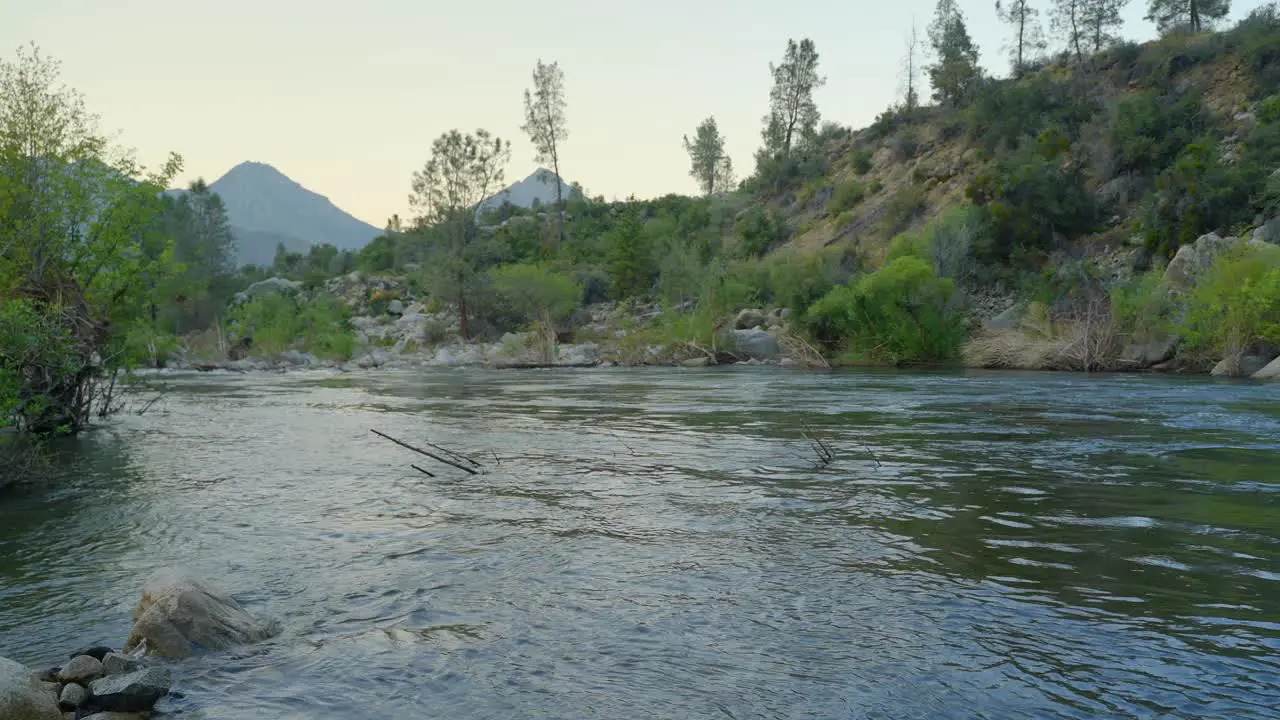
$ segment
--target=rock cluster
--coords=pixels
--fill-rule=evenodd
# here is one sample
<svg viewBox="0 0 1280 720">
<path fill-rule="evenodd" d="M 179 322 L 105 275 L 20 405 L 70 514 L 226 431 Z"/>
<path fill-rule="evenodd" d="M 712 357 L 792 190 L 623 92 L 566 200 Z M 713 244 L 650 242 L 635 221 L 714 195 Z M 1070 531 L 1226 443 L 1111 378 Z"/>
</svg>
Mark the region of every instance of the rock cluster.
<svg viewBox="0 0 1280 720">
<path fill-rule="evenodd" d="M 130 720 L 148 717 L 158 701 L 170 693 L 172 683 L 169 671 L 162 667 L 144 664 L 137 659 L 113 651 L 106 647 L 98 646 L 72 652 L 64 664 L 38 673 L 10 660 L 0 658 L 0 716 L 8 720 L 62 720 L 67 717 L 99 720 Z"/>
</svg>

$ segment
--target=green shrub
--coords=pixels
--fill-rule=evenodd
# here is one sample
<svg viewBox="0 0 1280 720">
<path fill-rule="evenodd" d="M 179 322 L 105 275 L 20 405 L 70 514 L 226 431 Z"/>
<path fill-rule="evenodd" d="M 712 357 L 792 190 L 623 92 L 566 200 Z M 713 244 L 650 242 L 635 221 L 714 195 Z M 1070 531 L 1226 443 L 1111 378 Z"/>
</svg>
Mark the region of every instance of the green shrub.
<svg viewBox="0 0 1280 720">
<path fill-rule="evenodd" d="M 867 193 L 870 195 L 875 195 L 880 193 L 884 187 L 883 183 L 878 179 L 874 179 L 867 185 Z"/>
<path fill-rule="evenodd" d="M 755 205 L 746 211 L 734 224 L 734 233 L 738 239 L 741 252 L 746 256 L 760 256 L 785 240 L 786 233 L 782 218 L 774 208 L 762 205 Z"/>
<path fill-rule="evenodd" d="M 1240 53 L 1245 65 L 1251 72 L 1255 90 L 1255 97 L 1261 97 L 1280 91 L 1280 7 L 1275 2 L 1257 8 L 1229 34 L 1240 44 Z"/>
<path fill-rule="evenodd" d="M 494 294 L 492 319 L 503 329 L 513 329 L 549 318 L 553 323 L 563 322 L 577 306 L 583 295 L 582 286 L 570 275 L 539 264 L 511 264 L 489 270 L 489 284 Z"/>
<path fill-rule="evenodd" d="M 974 102 L 964 115 L 971 135 L 981 140 L 987 151 L 994 151 L 1004 148 L 1016 148 L 1024 138 L 1037 136 L 1047 127 L 1057 125 L 1072 135 L 1094 115 L 1095 106 L 1088 93 L 1081 92 L 1066 82 L 1058 82 L 1048 71 L 1027 75 L 1023 80 L 983 84 Z"/>
<path fill-rule="evenodd" d="M 926 261 L 913 257 L 900 257 L 879 271 L 861 277 L 851 284 L 835 287 L 811 307 L 804 316 L 805 326 L 815 339 L 828 350 L 840 351 L 845 359 L 896 364 L 952 360 L 957 357 L 966 334 L 953 282 L 938 278 Z"/>
<path fill-rule="evenodd" d="M 951 279 L 962 287 L 974 282 L 980 274 L 974 256 L 974 249 L 990 243 L 990 231 L 983 210 L 971 205 L 965 204 L 953 207 L 938 215 L 917 232 L 899 234 L 892 239 L 888 255 L 889 260 L 905 257 L 917 257 L 930 263 L 939 277 Z"/>
<path fill-rule="evenodd" d="M 1153 270 L 1135 277 L 1129 282 L 1113 288 L 1110 294 L 1110 306 L 1112 317 L 1122 332 L 1137 340 L 1150 340 L 1166 335 L 1173 328 L 1173 316 L 1176 308 L 1172 298 L 1163 283 L 1163 270 Z"/>
<path fill-rule="evenodd" d="M 170 356 L 177 350 L 179 343 L 177 336 L 156 329 L 146 322 L 139 322 L 128 328 L 123 337 L 122 357 L 126 368 L 144 367 L 164 367 Z"/>
<path fill-rule="evenodd" d="M 887 234 L 894 235 L 910 226 L 927 208 L 927 200 L 924 189 L 917 185 L 909 185 L 901 188 L 887 201 L 884 219 Z"/>
<path fill-rule="evenodd" d="M 827 209 L 830 214 L 838 215 L 857 206 L 866 197 L 866 189 L 862 182 L 855 181 L 840 185 L 834 192 Z"/>
<path fill-rule="evenodd" d="M 858 175 L 864 175 L 872 169 L 873 163 L 873 154 L 870 148 L 861 147 L 854 150 L 852 158 L 853 168 Z"/>
<path fill-rule="evenodd" d="M 802 206 L 807 206 L 813 201 L 818 192 L 826 188 L 826 178 L 814 178 L 804 183 L 796 196 L 796 202 Z"/>
<path fill-rule="evenodd" d="M 1280 248 L 1266 247 L 1260 248 L 1244 245 L 1237 251 L 1220 257 L 1203 280 L 1193 289 L 1187 300 L 1185 315 L 1180 327 L 1189 348 L 1224 355 L 1244 352 L 1257 341 L 1280 345 Z"/>
<path fill-rule="evenodd" d="M 349 311 L 337 298 L 322 296 L 311 301 L 278 294 L 268 294 L 236 307 L 230 314 L 230 327 L 241 336 L 252 337 L 251 351 L 256 355 L 277 355 L 291 348 L 312 353 L 321 358 L 344 360 L 349 359 L 355 351 L 356 343 L 348 323 Z"/>
<path fill-rule="evenodd" d="M 1169 257 L 1181 246 L 1195 241 L 1202 234 L 1252 220 L 1251 194 L 1255 186 L 1250 169 L 1225 165 L 1221 162 L 1216 144 L 1207 138 L 1185 148 L 1173 165 L 1157 178 L 1157 188 L 1148 198 L 1140 216 L 1140 225 L 1147 249 L 1155 255 Z"/>
<path fill-rule="evenodd" d="M 1144 90 L 1125 98 L 1118 103 L 1109 131 L 1108 143 L 1115 165 L 1115 173 L 1130 172 L 1154 174 L 1171 163 L 1188 143 L 1208 131 L 1210 122 L 1201 97 L 1198 93 L 1188 93 L 1173 99 L 1160 95 L 1156 90 Z"/>
</svg>

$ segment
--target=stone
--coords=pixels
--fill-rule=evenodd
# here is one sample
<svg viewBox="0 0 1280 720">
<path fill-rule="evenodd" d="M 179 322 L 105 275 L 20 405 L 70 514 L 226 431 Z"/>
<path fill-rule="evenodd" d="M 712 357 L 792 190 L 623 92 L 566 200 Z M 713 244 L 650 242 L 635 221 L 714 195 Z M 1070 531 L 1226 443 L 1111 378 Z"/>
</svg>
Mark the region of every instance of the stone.
<svg viewBox="0 0 1280 720">
<path fill-rule="evenodd" d="M 1250 376 L 1254 379 L 1263 380 L 1280 380 L 1280 358 L 1277 358 Z"/>
<path fill-rule="evenodd" d="M 84 686 L 74 683 L 68 683 L 63 687 L 58 700 L 59 708 L 65 711 L 73 711 L 83 706 L 89 697 L 88 691 Z"/>
<path fill-rule="evenodd" d="M 789 358 L 783 358 L 780 363 L 780 367 L 799 367 L 801 364 L 797 360 L 787 357 Z"/>
<path fill-rule="evenodd" d="M 1179 290 L 1188 290 L 1194 287 L 1204 276 L 1220 256 L 1243 245 L 1262 246 L 1262 242 L 1253 237 L 1247 238 L 1223 238 L 1215 233 L 1209 233 L 1198 238 L 1194 243 L 1180 247 L 1166 268 L 1163 279 L 1166 286 Z"/>
<path fill-rule="evenodd" d="M 391 301 L 388 305 L 387 312 L 393 315 L 402 315 L 405 311 L 405 306 L 401 300 L 396 299 Z"/>
<path fill-rule="evenodd" d="M 389 362 L 390 356 L 388 352 L 381 348 L 376 348 L 355 361 L 357 366 L 363 369 L 370 369 L 384 366 Z"/>
<path fill-rule="evenodd" d="M 132 712 L 149 712 L 160 699 L 169 693 L 172 684 L 169 672 L 165 668 L 149 667 L 124 675 L 106 677 L 95 681 L 91 686 L 92 697 L 88 701 L 88 707 L 95 711 Z"/>
<path fill-rule="evenodd" d="M 62 685 L 56 682 L 48 682 L 42 681 L 41 686 L 51 694 L 56 700 L 59 696 L 62 688 Z"/>
<path fill-rule="evenodd" d="M 68 655 L 68 659 L 73 659 L 79 656 L 89 656 L 98 659 L 99 661 L 103 660 L 105 656 L 114 651 L 111 647 L 99 645 L 94 646 L 88 646 L 81 649 Z"/>
<path fill-rule="evenodd" d="M 86 683 L 102 675 L 103 670 L 101 661 L 91 655 L 83 655 L 73 658 L 63 666 L 58 676 L 59 683 Z"/>
<path fill-rule="evenodd" d="M 594 343 L 582 343 L 578 344 L 561 346 L 558 350 L 557 363 L 565 365 L 591 365 L 599 362 L 599 347 Z"/>
<path fill-rule="evenodd" d="M 56 682 L 59 673 L 61 669 L 60 667 L 54 667 L 41 671 L 38 675 L 38 679 L 44 682 Z"/>
<path fill-rule="evenodd" d="M 1272 359 L 1268 357 L 1253 355 L 1244 355 L 1237 358 L 1226 358 L 1219 362 L 1211 371 L 1211 375 L 1221 377 L 1252 377 L 1267 367 Z"/>
<path fill-rule="evenodd" d="M 273 294 L 294 295 L 301 291 L 303 284 L 299 281 L 294 281 L 278 277 L 273 277 L 252 284 L 243 292 L 248 298 L 253 299 Z"/>
<path fill-rule="evenodd" d="M 776 338 L 765 330 L 751 329 L 738 329 L 732 331 L 731 336 L 736 350 L 752 359 L 759 360 L 778 360 L 781 355 L 781 350 Z"/>
<path fill-rule="evenodd" d="M 318 364 L 320 362 L 314 355 L 294 349 L 288 349 L 280 354 L 280 360 L 285 363 L 296 366 L 310 366 Z"/>
<path fill-rule="evenodd" d="M 711 364 L 711 358 L 704 356 L 686 359 L 680 362 L 680 366 L 688 368 L 697 368 L 706 367 Z"/>
<path fill-rule="evenodd" d="M 739 312 L 734 321 L 734 328 L 739 330 L 759 327 L 764 325 L 766 321 L 766 315 L 763 311 L 756 309 L 744 309 Z"/>
<path fill-rule="evenodd" d="M 82 720 L 148 720 L 148 715 L 144 713 L 122 712 L 101 712 L 82 717 Z"/>
<path fill-rule="evenodd" d="M 45 688 L 30 669 L 16 662 L 0 657 L 0 718 L 7 720 L 61 720 L 62 715 L 57 706 L 57 698 Z"/>
<path fill-rule="evenodd" d="M 107 676 L 124 674 L 141 669 L 142 665 L 139 661 L 125 655 L 113 652 L 106 655 L 102 660 L 103 674 Z"/>
<path fill-rule="evenodd" d="M 192 575 L 175 569 L 157 571 L 147 582 L 132 616 L 134 624 L 124 649 L 127 653 L 141 647 L 147 655 L 175 658 L 187 657 L 201 650 L 219 650 L 264 640 L 275 634 L 276 626 L 253 616 L 231 597 Z"/>
<path fill-rule="evenodd" d="M 1158 338 L 1142 342 L 1135 342 L 1128 345 L 1123 352 L 1121 359 L 1125 362 L 1140 368 L 1147 368 L 1173 358 L 1180 339 L 1176 336 Z"/>
</svg>

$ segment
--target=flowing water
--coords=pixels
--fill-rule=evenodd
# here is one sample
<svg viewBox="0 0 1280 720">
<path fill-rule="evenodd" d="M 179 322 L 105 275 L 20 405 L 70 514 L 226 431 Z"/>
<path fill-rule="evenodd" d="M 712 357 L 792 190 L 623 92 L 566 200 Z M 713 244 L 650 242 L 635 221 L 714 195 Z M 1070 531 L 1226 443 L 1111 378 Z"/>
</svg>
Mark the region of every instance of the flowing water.
<svg viewBox="0 0 1280 720">
<path fill-rule="evenodd" d="M 176 717 L 239 720 L 270 718 L 1275 718 L 1280 711 L 1280 386 L 1165 378 L 1014 374 L 799 373 L 748 369 L 693 371 L 649 370 L 158 376 L 168 394 L 142 416 L 124 416 L 64 447 L 62 478 L 0 496 L 0 654 L 43 667 L 88 642 L 122 643 L 139 589 L 152 570 L 172 564 L 197 570 L 284 628 L 271 642 L 175 663 L 176 698 L 164 703 Z M 426 440 L 475 456 L 487 471 L 473 478 L 373 436 L 373 428 L 414 443 Z M 803 435 L 806 427 L 836 453 L 824 467 Z"/>
</svg>

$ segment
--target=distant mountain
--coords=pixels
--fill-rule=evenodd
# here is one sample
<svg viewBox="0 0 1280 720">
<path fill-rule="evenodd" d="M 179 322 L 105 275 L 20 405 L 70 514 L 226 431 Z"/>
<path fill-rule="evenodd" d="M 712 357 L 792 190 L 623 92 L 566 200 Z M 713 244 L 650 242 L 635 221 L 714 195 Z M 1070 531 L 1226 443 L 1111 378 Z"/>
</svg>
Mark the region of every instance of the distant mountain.
<svg viewBox="0 0 1280 720">
<path fill-rule="evenodd" d="M 341 249 L 359 250 L 383 231 L 355 218 L 334 205 L 325 197 L 305 188 L 270 165 L 256 162 L 247 162 L 239 164 L 209 186 L 221 198 L 227 210 L 228 219 L 237 242 L 237 264 L 271 265 L 278 244 L 282 242 L 289 251 L 305 252 L 312 245 L 331 244 Z"/>
<path fill-rule="evenodd" d="M 515 206 L 528 208 L 533 206 L 535 200 L 544 205 L 556 203 L 556 177 L 553 172 L 544 168 L 539 168 L 528 177 L 491 196 L 482 202 L 479 210 L 483 211 L 498 207 L 507 202 Z M 563 197 L 568 200 L 572 189 L 570 185 L 561 181 Z"/>
</svg>

